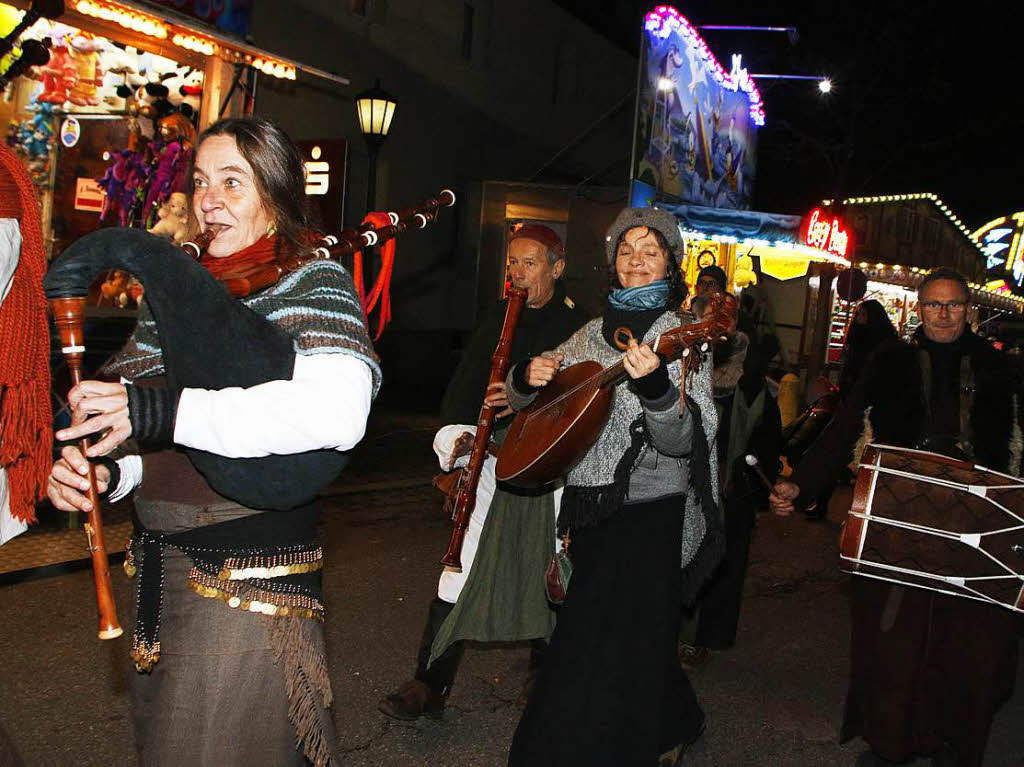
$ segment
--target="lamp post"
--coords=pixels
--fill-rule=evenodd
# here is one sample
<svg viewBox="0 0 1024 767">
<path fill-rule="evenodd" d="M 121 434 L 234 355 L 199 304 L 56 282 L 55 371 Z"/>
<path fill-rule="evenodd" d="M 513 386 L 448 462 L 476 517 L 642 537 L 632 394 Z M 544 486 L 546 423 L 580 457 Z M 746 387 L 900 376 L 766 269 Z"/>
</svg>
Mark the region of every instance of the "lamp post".
<svg viewBox="0 0 1024 767">
<path fill-rule="evenodd" d="M 366 211 L 370 212 L 375 209 L 376 168 L 378 151 L 388 134 L 397 104 L 392 96 L 380 88 L 380 82 L 378 78 L 373 88 L 356 95 L 356 105 L 360 128 L 367 144 L 369 156 L 369 173 L 367 189 Z"/>
</svg>

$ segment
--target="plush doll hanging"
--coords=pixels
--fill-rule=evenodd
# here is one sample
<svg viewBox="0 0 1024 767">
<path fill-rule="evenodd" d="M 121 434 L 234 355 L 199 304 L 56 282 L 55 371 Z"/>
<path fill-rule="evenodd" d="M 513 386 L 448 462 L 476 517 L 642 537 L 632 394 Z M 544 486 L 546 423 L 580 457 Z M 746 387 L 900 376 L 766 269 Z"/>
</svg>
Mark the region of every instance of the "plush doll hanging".
<svg viewBox="0 0 1024 767">
<path fill-rule="evenodd" d="M 101 102 L 98 91 L 103 83 L 103 73 L 100 63 L 100 51 L 104 45 L 97 39 L 78 35 L 71 40 L 68 53 L 76 71 L 76 77 L 75 82 L 70 91 L 68 101 L 77 106 L 98 106 Z"/>
<path fill-rule="evenodd" d="M 43 84 L 43 90 L 36 98 L 37 102 L 58 105 L 64 104 L 68 99 L 69 93 L 76 83 L 76 75 L 77 69 L 69 54 L 66 39 L 62 36 L 53 38 L 49 63 L 39 68 Z"/>
<path fill-rule="evenodd" d="M 144 209 L 147 213 L 147 226 L 153 226 L 156 221 L 159 207 L 169 198 L 172 193 L 185 191 L 187 169 L 191 160 L 195 131 L 188 119 L 178 112 L 163 118 L 159 124 L 160 143 L 154 142 L 154 157 Z"/>
</svg>

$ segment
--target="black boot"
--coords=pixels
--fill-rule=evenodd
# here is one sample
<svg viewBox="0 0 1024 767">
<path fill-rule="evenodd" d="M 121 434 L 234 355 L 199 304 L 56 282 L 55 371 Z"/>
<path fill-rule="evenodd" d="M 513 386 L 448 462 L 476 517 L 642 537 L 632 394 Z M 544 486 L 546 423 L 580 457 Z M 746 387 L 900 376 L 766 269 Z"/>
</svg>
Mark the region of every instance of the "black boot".
<svg viewBox="0 0 1024 767">
<path fill-rule="evenodd" d="M 463 645 L 461 641 L 454 642 L 428 667 L 431 648 L 441 626 L 455 605 L 435 597 L 428 610 L 428 617 L 421 640 L 417 658 L 417 668 L 414 678 L 402 684 L 399 688 L 379 702 L 378 709 L 383 713 L 396 719 L 413 720 L 424 715 L 440 718 L 462 655 Z"/>
<path fill-rule="evenodd" d="M 528 670 L 519 696 L 516 702 L 517 707 L 524 710 L 528 702 L 544 659 L 548 646 L 548 641 L 542 638 L 531 640 L 531 649 Z"/>
</svg>

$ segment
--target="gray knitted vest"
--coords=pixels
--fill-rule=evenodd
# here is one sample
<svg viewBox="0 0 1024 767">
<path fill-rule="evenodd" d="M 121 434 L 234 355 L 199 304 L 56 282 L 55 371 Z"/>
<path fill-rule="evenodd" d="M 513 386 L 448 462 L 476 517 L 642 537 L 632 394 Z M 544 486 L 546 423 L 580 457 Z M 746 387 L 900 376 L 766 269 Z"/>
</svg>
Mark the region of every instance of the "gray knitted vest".
<svg viewBox="0 0 1024 767">
<path fill-rule="evenodd" d="M 623 389 L 627 384 L 623 382 L 617 386 L 609 419 L 599 438 L 567 476 L 567 484 L 588 487 L 608 484 L 612 479 L 617 464 L 630 445 L 629 426 L 643 411 L 639 399 Z M 585 325 L 556 350 L 565 355 L 564 366 L 592 359 L 605 367 L 617 362 L 623 355 L 608 345 L 601 333 L 602 320 L 599 316 Z M 697 406 L 700 411 L 710 456 L 717 455 L 715 441 L 718 425 L 718 416 L 714 405 L 711 372 L 712 365 L 709 356 L 695 374 L 690 374 L 686 382 L 686 394 Z M 699 499 L 688 494 L 685 503 L 682 550 L 682 566 L 686 567 L 693 558 L 705 536 L 706 526 Z M 684 323 L 674 312 L 665 312 L 654 323 L 643 340 L 652 341 L 660 334 Z M 716 504 L 718 500 L 717 461 L 712 458 L 710 465 L 712 489 Z M 682 368 L 680 360 L 669 364 L 669 378 L 678 387 Z M 654 449 L 648 445 L 645 450 Z"/>
</svg>

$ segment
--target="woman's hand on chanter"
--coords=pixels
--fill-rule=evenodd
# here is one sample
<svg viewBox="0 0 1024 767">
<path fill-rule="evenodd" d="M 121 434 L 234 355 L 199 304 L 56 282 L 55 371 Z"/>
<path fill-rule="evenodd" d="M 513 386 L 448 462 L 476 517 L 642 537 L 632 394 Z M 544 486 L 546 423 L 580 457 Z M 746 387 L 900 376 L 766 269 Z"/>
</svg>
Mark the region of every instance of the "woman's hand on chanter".
<svg viewBox="0 0 1024 767">
<path fill-rule="evenodd" d="M 67 512 L 83 511 L 87 512 L 93 509 L 88 497 L 88 468 L 89 464 L 77 446 L 65 446 L 61 452 L 61 457 L 52 467 L 47 483 L 47 495 L 52 504 L 59 510 Z M 97 463 L 94 467 L 97 481 L 97 489 L 100 494 L 106 491 L 110 480 L 110 473 L 106 466 Z"/>
<path fill-rule="evenodd" d="M 61 441 L 73 441 L 89 435 L 105 432 L 101 440 L 88 448 L 86 455 L 90 457 L 105 455 L 131 436 L 132 428 L 130 420 L 127 389 L 123 384 L 94 381 L 83 381 L 69 391 L 68 400 L 73 425 L 56 433 L 55 437 Z"/>
<path fill-rule="evenodd" d="M 526 372 L 526 382 L 532 387 L 542 387 L 547 385 L 557 373 L 564 358 L 563 354 L 552 351 L 547 351 L 531 359 Z"/>
<path fill-rule="evenodd" d="M 655 371 L 661 364 L 661 359 L 649 346 L 639 344 L 634 338 L 630 338 L 623 362 L 625 369 L 630 377 L 635 380 L 643 377 Z"/>
</svg>

